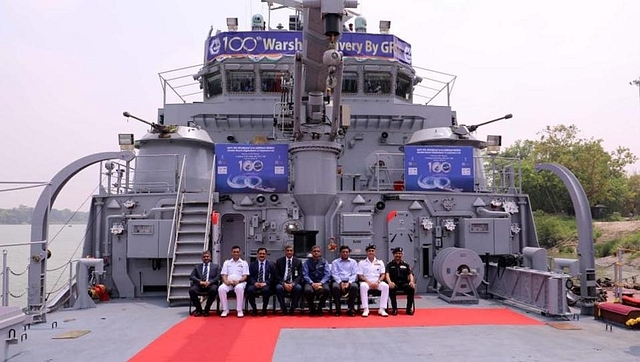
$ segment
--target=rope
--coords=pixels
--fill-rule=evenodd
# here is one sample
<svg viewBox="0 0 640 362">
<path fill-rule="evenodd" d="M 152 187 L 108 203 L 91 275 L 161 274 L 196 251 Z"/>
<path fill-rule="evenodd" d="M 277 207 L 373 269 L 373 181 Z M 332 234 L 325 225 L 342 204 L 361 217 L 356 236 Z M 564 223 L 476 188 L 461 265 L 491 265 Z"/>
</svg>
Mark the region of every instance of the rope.
<svg viewBox="0 0 640 362">
<path fill-rule="evenodd" d="M 24 274 L 28 271 L 29 267 L 27 266 L 24 271 L 23 271 L 20 273 L 16 273 L 12 270 L 11 269 L 10 267 L 9 269 L 10 273 L 15 276 L 19 276 Z"/>
<path fill-rule="evenodd" d="M 85 232 L 83 237 L 77 245 L 71 256 L 67 262 L 56 268 L 46 271 L 56 271 L 62 269 L 64 270 L 59 274 L 52 287 L 53 291 L 48 291 L 46 298 L 48 299 L 54 291 L 59 291 L 67 285 L 66 282 L 57 290 L 55 290 L 61 280 L 62 276 L 67 269 L 70 264 L 69 263 L 78 252 L 81 245 L 83 245 L 86 240 L 88 234 L 91 229 L 92 231 L 96 219 L 100 219 L 99 218 L 103 209 L 99 209 L 99 213 L 95 218 L 91 220 L 91 224 L 86 226 Z M 78 211 L 87 201 L 93 193 L 97 190 L 98 186 L 97 185 L 78 209 L 73 215 L 75 215 Z M 106 180 L 106 176 L 103 176 L 100 185 Z M 56 236 L 63 230 L 62 227 Z M 50 245 L 53 240 L 51 240 L 49 244 Z M 71 220 L 72 216 L 67 223 Z"/>
<path fill-rule="evenodd" d="M 57 289 L 47 292 L 49 293 L 49 295 L 53 293 L 54 294 L 56 294 L 62 290 L 67 287 L 67 284 L 65 284 L 63 285 Z"/>
<path fill-rule="evenodd" d="M 27 293 L 27 289 L 25 288 L 23 292 L 21 293 L 23 294 L 17 295 L 13 294 L 10 290 L 9 292 L 9 295 L 14 298 L 17 299 L 21 298 Z"/>
</svg>

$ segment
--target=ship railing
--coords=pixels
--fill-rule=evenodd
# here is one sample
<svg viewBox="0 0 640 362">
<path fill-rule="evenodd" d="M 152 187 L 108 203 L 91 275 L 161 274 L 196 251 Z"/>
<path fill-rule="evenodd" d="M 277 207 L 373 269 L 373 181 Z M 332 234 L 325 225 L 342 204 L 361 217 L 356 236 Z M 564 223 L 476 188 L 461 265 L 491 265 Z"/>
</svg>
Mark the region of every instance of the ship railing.
<svg viewBox="0 0 640 362">
<path fill-rule="evenodd" d="M 104 161 L 100 162 L 100 167 L 101 177 L 100 177 L 102 189 L 106 191 L 108 195 L 131 193 L 132 190 L 131 185 L 131 178 L 134 168 L 130 166 L 127 166 L 127 163 L 113 160 L 109 161 Z"/>
<path fill-rule="evenodd" d="M 211 222 L 212 218 L 213 206 L 213 194 L 215 191 L 215 171 L 216 159 L 215 154 L 212 161 L 211 169 L 209 190 L 207 212 L 206 225 L 204 249 L 206 251 L 209 246 L 207 241 L 210 240 Z"/>
<path fill-rule="evenodd" d="M 167 265 L 171 265 L 171 268 L 167 268 L 167 279 L 169 288 L 167 292 L 167 302 L 169 297 L 174 269 L 174 265 L 169 258 L 175 259 L 175 245 L 177 237 L 178 225 L 181 216 L 184 199 L 184 195 L 182 182 L 186 165 L 186 156 L 183 157 L 179 174 L 178 190 L 174 206 L 174 211 L 169 238 L 167 253 Z"/>
<path fill-rule="evenodd" d="M 414 103 L 429 104 L 439 101 L 447 106 L 451 106 L 451 96 L 457 77 L 458 76 L 446 73 L 426 68 L 419 67 L 414 65 L 413 68 L 417 70 L 416 75 L 420 82 L 414 86 L 413 97 Z M 426 99 L 426 102 L 418 101 L 416 97 L 422 100 Z"/>
<path fill-rule="evenodd" d="M 277 138 L 276 129 L 284 135 L 289 135 L 293 134 L 293 111 L 290 107 L 290 103 L 286 102 L 276 102 L 274 105 L 273 117 L 276 125 L 273 127 L 273 131 L 272 138 L 275 139 Z"/>
<path fill-rule="evenodd" d="M 48 244 L 46 240 L 41 241 L 27 242 L 4 244 L 0 245 L 3 249 L 2 254 L 2 271 L 0 272 L 1 278 L 1 292 L 2 306 L 9 306 L 9 298 L 21 299 L 26 295 L 27 291 L 26 286 L 20 293 L 12 293 L 10 290 L 10 277 L 13 276 L 18 277 L 27 273 L 28 269 L 28 263 L 24 270 L 18 271 L 14 271 L 8 264 L 8 252 L 5 248 L 25 246 L 30 246 L 34 244 Z"/>
<path fill-rule="evenodd" d="M 367 159 L 368 164 L 366 175 L 351 173 L 340 168 L 338 174 L 338 189 L 346 191 L 358 191 L 364 188 L 370 191 L 404 191 L 405 187 L 404 180 L 404 153 L 397 153 L 377 152 Z M 522 170 L 521 159 L 494 155 L 483 155 L 474 157 L 474 192 L 493 193 L 522 193 Z"/>
<path fill-rule="evenodd" d="M 484 171 L 485 189 L 480 188 L 475 191 L 484 191 L 496 193 L 522 193 L 522 163 L 521 159 L 513 157 L 505 157 L 494 155 L 485 155 L 477 157 L 482 167 L 481 170 Z"/>
<path fill-rule="evenodd" d="M 136 157 L 135 167 L 125 165 L 127 164 L 114 161 L 102 163 L 100 170 L 106 170 L 103 174 L 105 177 L 101 179 L 103 189 L 110 195 L 140 193 L 177 192 L 182 179 L 179 169 L 180 165 L 179 159 L 180 155 L 174 154 L 160 154 L 156 155 L 141 155 Z M 140 162 L 152 163 L 154 167 L 148 170 L 138 166 Z M 159 160 L 149 161 L 153 158 L 157 158 Z"/>
<path fill-rule="evenodd" d="M 174 69 L 158 73 L 162 88 L 163 94 L 163 108 L 167 103 L 168 95 L 172 94 L 184 103 L 197 99 L 198 94 L 201 98 L 203 94 L 200 82 L 194 80 L 194 71 L 202 67 L 202 64 L 197 64 L 189 66 Z"/>
</svg>

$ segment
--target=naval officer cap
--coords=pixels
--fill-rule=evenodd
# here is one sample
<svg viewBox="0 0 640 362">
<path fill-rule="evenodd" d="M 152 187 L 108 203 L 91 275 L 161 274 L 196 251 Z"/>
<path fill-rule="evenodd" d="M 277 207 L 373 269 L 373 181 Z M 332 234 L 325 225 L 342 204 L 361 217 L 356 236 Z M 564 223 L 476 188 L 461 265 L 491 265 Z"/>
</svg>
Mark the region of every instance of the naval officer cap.
<svg viewBox="0 0 640 362">
<path fill-rule="evenodd" d="M 374 245 L 368 245 L 365 249 L 365 251 L 374 250 L 376 249 L 376 246 Z"/>
<path fill-rule="evenodd" d="M 392 252 L 393 254 L 397 253 L 401 253 L 403 252 L 403 248 L 401 247 L 397 247 L 393 249 Z"/>
</svg>

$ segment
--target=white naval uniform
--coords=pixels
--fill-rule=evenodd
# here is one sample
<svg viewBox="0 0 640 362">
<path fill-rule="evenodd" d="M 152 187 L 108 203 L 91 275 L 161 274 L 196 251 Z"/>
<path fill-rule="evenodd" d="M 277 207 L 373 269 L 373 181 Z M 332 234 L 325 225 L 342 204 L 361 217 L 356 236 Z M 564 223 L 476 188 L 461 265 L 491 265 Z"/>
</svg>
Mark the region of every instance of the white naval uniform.
<svg viewBox="0 0 640 362">
<path fill-rule="evenodd" d="M 246 281 L 233 286 L 229 286 L 223 283 L 218 288 L 218 294 L 222 309 L 224 311 L 228 312 L 228 300 L 227 295 L 229 291 L 234 290 L 236 297 L 236 311 L 242 311 L 244 304 L 244 292 L 246 284 Z M 249 276 L 249 270 L 248 263 L 240 258 L 237 262 L 232 259 L 224 261 L 221 271 L 221 275 L 227 275 L 227 280 L 240 280 L 245 275 Z"/>
<path fill-rule="evenodd" d="M 367 258 L 358 262 L 358 275 L 362 275 L 368 282 L 379 282 L 381 275 L 385 273 L 385 263 L 375 257 L 373 261 L 371 261 Z M 389 285 L 383 281 L 378 284 L 377 289 L 381 291 L 380 304 L 380 308 L 385 308 L 387 307 L 389 292 Z M 360 294 L 362 306 L 363 309 L 368 309 L 368 297 L 369 285 L 364 282 L 360 282 Z"/>
</svg>

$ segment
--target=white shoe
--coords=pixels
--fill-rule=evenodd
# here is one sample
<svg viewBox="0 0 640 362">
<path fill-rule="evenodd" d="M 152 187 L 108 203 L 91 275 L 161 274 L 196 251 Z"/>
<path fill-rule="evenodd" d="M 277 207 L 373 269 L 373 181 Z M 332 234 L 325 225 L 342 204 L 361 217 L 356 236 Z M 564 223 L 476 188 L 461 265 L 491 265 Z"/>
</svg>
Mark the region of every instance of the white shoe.
<svg viewBox="0 0 640 362">
<path fill-rule="evenodd" d="M 221 317 L 227 317 L 229 312 L 228 310 L 224 310 L 221 314 Z"/>
<path fill-rule="evenodd" d="M 243 311 L 242 310 L 238 310 L 240 311 L 237 311 L 237 317 L 240 318 L 244 317 Z"/>
<path fill-rule="evenodd" d="M 388 317 L 388 314 L 384 308 L 380 308 L 378 311 L 378 314 L 383 317 Z"/>
<path fill-rule="evenodd" d="M 365 308 L 362 314 L 362 317 L 368 317 L 369 315 L 369 309 L 367 308 L 366 310 Z"/>
</svg>

